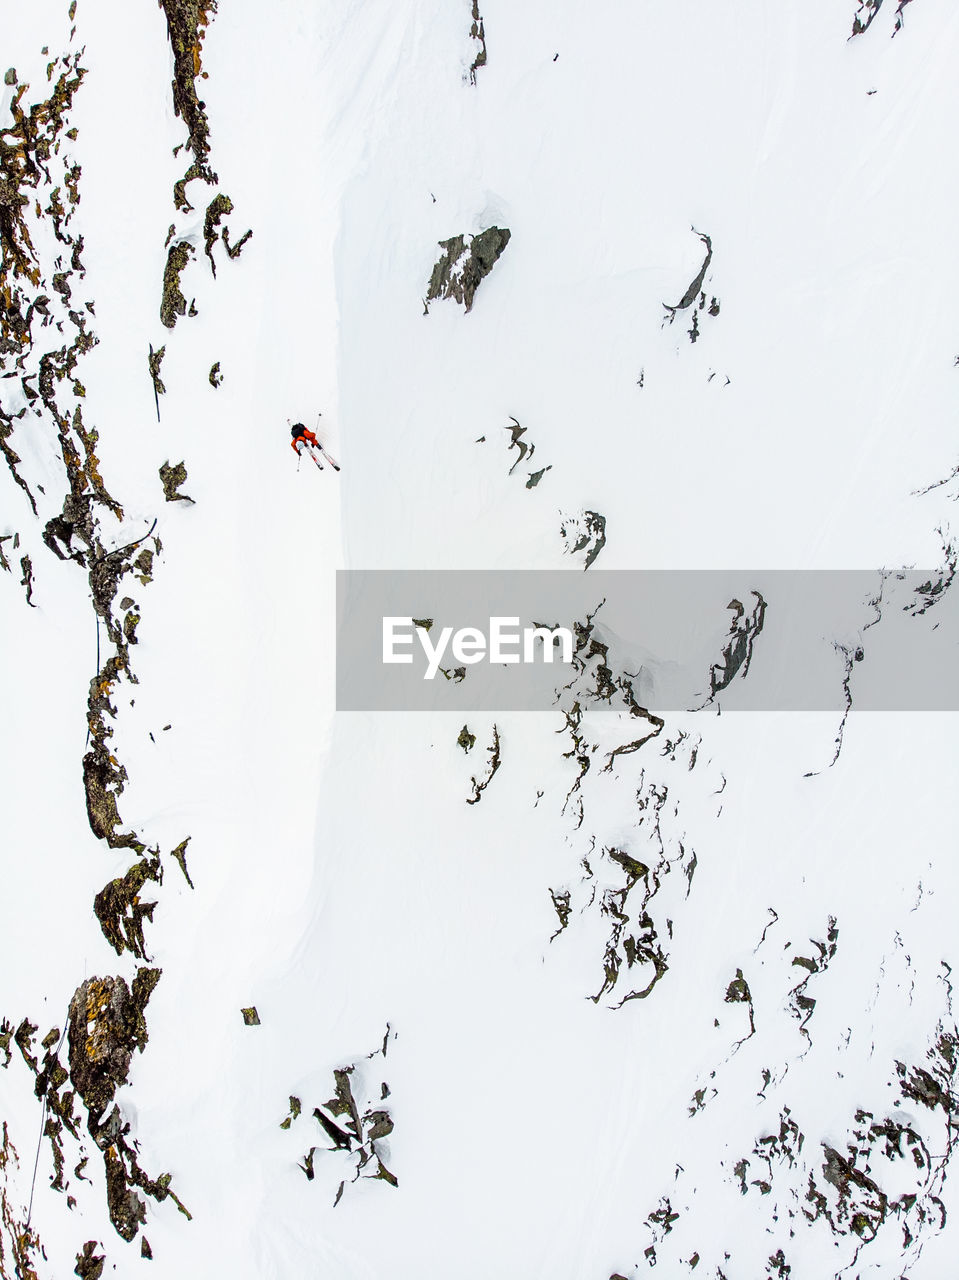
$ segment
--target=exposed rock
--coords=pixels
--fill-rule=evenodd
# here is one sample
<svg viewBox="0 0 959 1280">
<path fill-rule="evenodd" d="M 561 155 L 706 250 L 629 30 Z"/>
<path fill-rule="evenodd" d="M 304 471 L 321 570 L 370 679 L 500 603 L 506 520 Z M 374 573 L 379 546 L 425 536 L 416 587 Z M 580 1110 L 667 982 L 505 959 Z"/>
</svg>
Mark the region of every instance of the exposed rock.
<svg viewBox="0 0 959 1280">
<path fill-rule="evenodd" d="M 955 1150 L 959 1105 L 955 1089 L 959 1050 L 955 1026 L 939 1022 L 923 1066 L 896 1063 L 896 1074 L 888 1083 L 900 1096 L 892 1097 L 882 1088 L 875 1095 L 875 1110 L 857 1108 L 845 1126 L 827 1110 L 828 1135 L 812 1143 L 788 1105 L 780 1106 L 775 1127 L 769 1128 L 731 1168 L 741 1194 L 754 1198 L 751 1220 L 757 1230 L 773 1235 L 784 1231 L 803 1250 L 803 1235 L 825 1227 L 836 1247 L 829 1274 L 865 1274 L 862 1250 L 882 1236 L 895 1260 L 896 1274 L 911 1272 L 927 1239 L 940 1232 L 945 1224 L 943 1188 Z M 739 1241 L 712 1237 L 709 1250 L 717 1275 L 740 1274 L 732 1254 Z M 782 1247 L 768 1257 L 767 1276 L 789 1276 L 792 1267 Z M 690 1211 L 695 1213 L 702 1187 L 682 1187 Z M 654 1230 L 652 1248 L 664 1253 L 664 1233 Z M 730 987 L 738 1003 L 747 990 L 737 979 Z M 703 1222 L 715 1223 L 711 1206 L 706 1206 Z M 674 1255 L 657 1261 L 678 1264 L 684 1258 Z M 820 959 L 802 963 L 822 972 Z M 805 1105 L 810 1106 L 809 1082 L 804 1082 Z M 763 1096 L 772 1080 L 767 1069 Z M 882 1256 L 865 1269 L 881 1267 Z M 729 1174 L 718 1173 L 724 1183 Z"/>
<path fill-rule="evenodd" d="M 850 39 L 865 32 L 869 28 L 881 9 L 884 0 L 859 0 L 858 8 L 854 17 Z M 911 0 L 898 0 L 893 36 L 902 28 L 904 10 Z"/>
<path fill-rule="evenodd" d="M 232 259 L 239 257 L 245 245 L 253 237 L 253 231 L 249 228 L 234 245 L 230 243 L 228 227 L 224 227 L 221 234 L 221 238 L 226 249 L 229 258 Z"/>
<path fill-rule="evenodd" d="M 571 908 L 571 896 L 569 890 L 558 891 L 549 889 L 550 896 L 559 921 L 559 927 L 551 937 L 550 942 L 567 927 Z"/>
<path fill-rule="evenodd" d="M 174 328 L 177 318 L 187 314 L 187 301 L 180 288 L 180 275 L 193 256 L 194 250 L 192 243 L 185 240 L 178 240 L 169 248 L 164 272 L 160 316 L 161 322 L 168 328 Z"/>
<path fill-rule="evenodd" d="M 22 576 L 20 585 L 26 587 L 26 596 L 27 604 L 32 607 L 36 607 L 33 603 L 32 597 L 33 591 L 33 569 L 31 557 L 28 555 L 21 556 L 20 565 Z"/>
<path fill-rule="evenodd" d="M 186 196 L 186 185 L 194 178 L 215 186 L 217 178 L 207 163 L 210 150 L 209 127 L 205 104 L 198 96 L 196 82 L 203 74 L 201 60 L 202 42 L 211 17 L 217 10 L 216 0 L 157 0 L 166 17 L 168 34 L 174 58 L 173 100 L 175 113 L 183 119 L 188 131 L 188 146 L 195 157 L 184 177 L 174 185 L 174 201 L 177 209 L 189 212 L 192 208 Z"/>
<path fill-rule="evenodd" d="M 688 333 L 691 342 L 695 343 L 699 336 L 699 314 L 704 311 L 710 316 L 718 316 L 721 308 L 719 300 L 713 295 L 710 299 L 707 307 L 707 297 L 702 288 L 712 257 L 712 243 L 710 237 L 692 229 L 706 247 L 706 254 L 701 268 L 688 287 L 680 301 L 676 305 L 663 304 L 670 325 L 679 312 L 690 308 L 697 304 L 692 317 L 692 324 Z"/>
<path fill-rule="evenodd" d="M 192 889 L 195 887 L 189 874 L 186 861 L 186 851 L 191 839 L 189 836 L 171 851 L 171 855 L 177 862 L 187 882 Z"/>
<path fill-rule="evenodd" d="M 153 533 L 116 549 L 103 521 L 124 520 L 123 507 L 112 497 L 100 473 L 97 429 L 84 420 L 82 400 L 87 393 L 78 376 L 78 363 L 98 342 L 88 325 L 95 306 L 75 301 L 84 274 L 82 237 L 72 233 L 71 223 L 79 201 L 80 166 L 70 160 L 69 143 L 77 138 L 77 129 L 66 128 L 66 116 L 84 74 L 76 52 L 47 64 L 48 98 L 24 110 L 25 85 L 16 89 L 10 109 L 12 121 L 0 137 L 0 365 L 15 367 L 23 394 L 32 409 L 31 430 L 46 430 L 59 446 L 65 484 L 61 513 L 46 519 L 42 541 L 62 561 L 70 560 L 85 568 L 97 621 L 98 671 L 90 683 L 87 708 L 88 748 L 82 766 L 90 830 L 113 846 L 145 850 L 132 832 L 123 831 L 116 803 L 128 775 L 110 748 L 113 690 L 122 678 L 134 680 L 128 661 L 139 613 L 114 617 L 114 603 L 124 576 L 151 559 L 154 552 L 141 549 L 137 566 L 130 557 Z M 70 1073 L 59 1061 L 59 1045 L 52 1031 L 44 1039 L 45 1058 L 38 1064 L 29 1020 L 23 1019 L 15 1042 L 36 1078 L 35 1091 L 47 1109 L 42 1134 L 51 1141 L 54 1190 L 65 1190 L 62 1133 L 78 1134 L 73 1091 L 66 1088 L 74 1071 L 84 1082 L 88 1111 L 113 1093 L 108 1074 L 97 1077 L 97 1061 L 72 1060 Z M 88 1128 L 103 1150 L 111 1143 L 123 1174 L 122 1185 L 134 1184 L 159 1199 L 173 1194 L 161 1180 L 154 1183 L 141 1171 L 118 1109 L 104 1120 L 101 1107 L 88 1116 Z M 111 885 L 99 901 L 115 937 L 143 952 L 135 892 L 123 903 L 122 881 Z M 147 1035 L 142 1011 L 159 970 L 140 970 L 125 1003 L 133 1034 L 142 1047 Z M 12 446 L 14 424 L 26 411 L 13 415 L 0 411 L 0 452 L 36 514 L 35 497 L 18 473 L 19 458 Z M 112 1214 L 119 1231 L 136 1230 L 134 1204 L 122 1205 L 121 1181 L 107 1168 Z M 20 565 L 28 591 L 33 587 L 35 567 L 28 559 Z M 100 661 L 100 643 L 113 647 Z M 81 1179 L 85 1156 L 75 1167 Z M 29 1274 L 25 1259 L 19 1274 Z M 51 342 L 40 344 L 48 329 Z"/>
<path fill-rule="evenodd" d="M 915 594 L 920 598 L 908 610 L 918 618 L 940 603 L 946 593 L 955 583 L 959 569 L 959 551 L 955 538 L 940 526 L 936 531 L 942 541 L 943 563 L 936 577 L 928 579 L 915 588 Z"/>
<path fill-rule="evenodd" d="M 134 1049 L 144 1050 L 148 1039 L 144 1011 L 151 994 L 162 973 L 156 968 L 139 968 L 130 990 L 122 977 L 89 978 L 78 988 L 70 1002 L 68 1029 L 70 1077 L 88 1112 L 91 1133 L 96 1139 L 98 1121 L 113 1098 L 117 1088 L 126 1082 Z"/>
<path fill-rule="evenodd" d="M 511 426 L 504 428 L 511 432 L 510 450 L 515 448 L 518 452 L 518 456 L 510 469 L 510 476 L 523 459 L 530 460 L 535 450 L 535 445 L 522 440 L 522 436 L 526 434 L 527 428 L 521 426 L 517 419 L 511 416 Z M 537 479 L 526 484 L 528 488 L 534 487 L 545 470 L 536 473 Z"/>
<path fill-rule="evenodd" d="M 76 1265 L 73 1273 L 85 1280 L 99 1280 L 103 1273 L 105 1261 L 105 1255 L 96 1255 L 97 1241 L 87 1241 L 84 1245 L 81 1253 L 76 1256 Z"/>
<path fill-rule="evenodd" d="M 15 1207 L 7 1191 L 7 1179 L 13 1168 L 20 1165 L 18 1154 L 8 1134 L 7 1122 L 3 1120 L 0 1147 L 0 1277 L 5 1280 L 38 1280 L 37 1266 L 45 1256 L 38 1234 L 32 1229 L 24 1211 Z M 5 1244 L 9 1249 L 13 1270 L 7 1273 Z"/>
<path fill-rule="evenodd" d="M 133 563 L 134 566 L 139 572 L 137 576 L 142 585 L 145 585 L 152 581 L 153 567 L 153 558 L 154 554 L 152 550 L 146 549 L 139 553 Z"/>
<path fill-rule="evenodd" d="M 134 611 L 129 611 L 123 619 L 123 631 L 124 637 L 128 645 L 134 645 L 138 643 L 136 635 L 136 629 L 141 619 L 140 614 Z"/>
<path fill-rule="evenodd" d="M 431 301 L 443 298 L 452 298 L 463 305 L 467 313 L 471 310 L 476 291 L 480 283 L 490 272 L 510 240 L 511 232 L 504 228 L 492 227 L 476 235 L 459 235 L 438 243 L 445 252 L 433 268 L 426 296 L 426 312 Z"/>
<path fill-rule="evenodd" d="M 472 0 L 470 39 L 478 46 L 469 70 L 470 84 L 476 85 L 476 73 L 479 68 L 487 64 L 487 52 L 484 22 L 479 10 L 478 0 Z"/>
<path fill-rule="evenodd" d="M 125 1166 L 113 1146 L 108 1146 L 104 1153 L 107 1201 L 111 1221 L 118 1234 L 128 1242 L 134 1240 L 141 1225 L 146 1223 L 146 1203 L 129 1182 Z"/>
<path fill-rule="evenodd" d="M 210 262 L 213 275 L 216 276 L 216 266 L 212 251 L 214 245 L 219 237 L 219 229 L 221 218 L 233 211 L 234 206 L 229 196 L 220 191 L 211 201 L 206 210 L 204 218 L 204 240 L 205 252 Z"/>
<path fill-rule="evenodd" d="M 246 243 L 252 236 L 252 230 L 248 230 L 236 244 L 231 245 L 228 227 L 224 225 L 220 231 L 220 222 L 223 217 L 233 212 L 233 204 L 229 196 L 221 192 L 216 195 L 207 207 L 204 219 L 204 237 L 205 251 L 210 261 L 213 274 L 216 275 L 216 266 L 213 254 L 213 248 L 218 238 L 222 239 L 228 255 L 232 259 L 238 257 Z"/>
<path fill-rule="evenodd" d="M 636 768 L 630 784 L 635 795 L 635 817 L 624 826 L 620 817 L 612 838 L 603 838 L 603 806 L 589 806 L 593 786 L 606 788 L 599 778 L 617 768 L 626 773 L 625 760 L 644 750 L 663 733 L 665 722 L 639 703 L 633 689 L 633 676 L 611 668 L 608 647 L 595 633 L 596 609 L 582 622 L 574 621 L 573 679 L 560 691 L 559 705 L 570 747 L 562 753 L 577 769 L 562 809 L 572 817 L 574 833 L 591 817 L 593 825 L 580 860 L 580 883 L 550 891 L 560 924 L 552 938 L 557 938 L 579 917 L 586 916 L 592 932 L 600 921 L 607 935 L 602 958 L 602 982 L 589 998 L 615 1010 L 631 1000 L 648 998 L 668 971 L 672 921 L 667 903 L 677 910 L 690 895 L 697 854 L 675 830 L 677 806 L 670 794 L 670 784 L 649 766 Z M 694 767 L 698 741 L 684 734 L 665 746 L 653 760 L 666 760 L 682 777 Z M 602 753 L 605 766 L 596 772 L 592 763 Z M 604 709 L 603 717 L 593 717 L 592 707 Z M 642 733 L 636 733 L 636 721 L 642 722 Z"/>
<path fill-rule="evenodd" d="M 69 274 L 82 271 L 82 236 L 74 240 L 67 229 L 79 200 L 78 183 L 81 167 L 71 162 L 63 141 L 68 138 L 67 117 L 85 72 L 79 65 L 80 53 L 55 59 L 48 66 L 48 80 L 53 80 L 54 69 L 60 69 L 46 99 L 24 108 L 28 84 L 18 84 L 12 67 L 6 78 L 15 90 L 9 106 L 10 120 L 0 132 L 0 367 L 14 366 L 22 372 L 21 387 L 31 404 L 41 396 L 29 379 L 37 377 L 38 367 L 28 368 L 38 330 L 52 323 L 51 302 L 54 298 L 64 314 L 59 324 L 69 323 L 78 333 L 73 342 L 47 355 L 47 396 L 56 377 L 72 374 L 78 350 L 93 344 L 85 332 L 83 317 L 70 309 L 64 295 L 69 293 Z M 19 471 L 20 458 L 10 441 L 26 410 L 11 414 L 0 409 L 0 451 L 13 479 L 25 494 L 35 515 L 37 510 L 35 497 Z M 41 259 L 34 246 L 29 223 L 47 218 L 53 237 L 71 251 L 69 271 L 61 269 L 62 258 L 52 262 L 49 283 L 45 283 Z M 45 210 L 40 200 L 41 192 L 50 201 Z"/>
<path fill-rule="evenodd" d="M 106 840 L 111 848 L 137 848 L 139 843 L 132 832 L 116 832 L 121 820 L 117 802 L 128 776 L 126 771 L 111 754 L 103 742 L 96 740 L 93 747 L 83 758 L 83 778 L 89 824 L 95 836 Z"/>
<path fill-rule="evenodd" d="M 760 592 L 753 590 L 750 594 L 756 599 L 751 612 L 747 614 L 744 604 L 737 599 L 731 600 L 727 607 L 733 614 L 729 629 L 729 638 L 723 648 L 721 662 L 712 666 L 709 675 L 710 694 L 707 701 L 711 702 L 718 693 L 726 689 L 738 674 L 744 679 L 747 675 L 752 658 L 755 640 L 762 632 L 765 618 L 766 602 Z"/>
<path fill-rule="evenodd" d="M 572 554 L 586 551 L 584 570 L 588 569 L 596 560 L 606 543 L 606 520 L 604 516 L 594 511 L 586 510 L 576 516 L 564 517 L 560 532 L 567 545 L 565 549 Z"/>
<path fill-rule="evenodd" d="M 190 496 L 177 491 L 186 481 L 188 473 L 183 461 L 173 465 L 167 460 L 159 469 L 159 474 L 163 488 L 164 495 L 166 502 L 185 501 L 193 505 L 194 501 Z"/>
<path fill-rule="evenodd" d="M 815 1009 L 816 1000 L 806 993 L 807 985 L 813 977 L 825 972 L 828 968 L 837 951 L 839 931 L 835 917 L 829 916 L 825 941 L 810 940 L 818 953 L 815 957 L 797 955 L 792 958 L 791 965 L 806 970 L 806 976 L 790 993 L 789 1006 L 791 1014 L 799 1021 L 801 1033 L 809 1041 L 808 1023 Z"/>
<path fill-rule="evenodd" d="M 41 1137 L 49 1140 L 54 1172 L 49 1184 L 54 1191 L 63 1192 L 68 1188 L 64 1176 L 65 1163 L 63 1137 L 64 1130 L 77 1139 L 79 1121 L 74 1110 L 74 1092 L 62 1089 L 69 1081 L 69 1074 L 60 1061 L 62 1038 L 59 1027 L 52 1027 L 40 1042 L 44 1052 L 42 1062 L 38 1062 L 33 1042 L 38 1029 L 28 1018 L 24 1018 L 14 1032 L 11 1024 L 5 1018 L 0 1025 L 0 1048 L 5 1054 L 7 1067 L 11 1061 L 10 1044 L 11 1034 L 24 1062 L 34 1077 L 34 1095 L 45 1103 L 45 1119 Z"/>
<path fill-rule="evenodd" d="M 468 797 L 466 803 L 472 805 L 479 802 L 484 792 L 492 780 L 501 765 L 501 742 L 498 727 L 494 723 L 493 728 L 493 741 L 489 748 L 488 771 L 483 781 L 478 781 L 475 776 L 471 778 L 473 793 L 472 797 Z"/>
<path fill-rule="evenodd" d="M 693 279 L 678 303 L 674 305 L 663 304 L 671 324 L 678 311 L 688 309 L 696 300 L 701 290 L 712 256 L 712 245 L 710 237 L 699 232 L 692 228 L 693 232 L 699 237 L 706 249 L 706 254 L 702 265 L 697 274 Z"/>
<path fill-rule="evenodd" d="M 158 883 L 163 879 L 159 857 L 141 858 L 120 878 L 111 881 L 94 899 L 94 909 L 104 935 L 119 956 L 125 948 L 138 958 L 146 960 L 143 920 L 152 921 L 156 902 L 143 902 L 140 897 L 143 886 L 147 880 Z"/>
<path fill-rule="evenodd" d="M 19 548 L 19 535 L 16 533 L 0 536 L 0 569 L 6 572 L 12 572 L 12 568 L 9 560 L 3 550 L 3 543 L 12 540 L 14 549 Z"/>
<path fill-rule="evenodd" d="M 134 1048 L 142 1052 L 148 1040 L 144 1009 L 162 973 L 158 968 L 139 967 L 130 989 L 122 977 L 91 978 L 80 984 L 69 1005 L 68 1040 L 70 1078 L 87 1111 L 87 1127 L 92 1139 L 103 1153 L 109 1214 L 115 1229 L 124 1240 L 133 1240 L 145 1218 L 145 1203 L 136 1188 L 160 1202 L 170 1196 L 184 1216 L 191 1216 L 171 1188 L 168 1173 L 151 1180 L 138 1163 L 135 1143 L 128 1141 L 130 1128 L 113 1100 L 117 1089 L 127 1082 Z"/>
<path fill-rule="evenodd" d="M 293 1122 L 300 1116 L 302 1108 L 301 1100 L 292 1094 L 289 1099 L 289 1112 L 285 1119 L 279 1124 L 281 1129 L 288 1130 Z"/>
<path fill-rule="evenodd" d="M 368 1080 L 369 1069 L 360 1061 L 334 1070 L 334 1094 L 328 1101 L 313 1108 L 312 1116 L 332 1146 L 325 1149 L 345 1155 L 353 1165 L 353 1184 L 361 1177 L 381 1180 L 396 1188 L 398 1181 L 387 1165 L 390 1155 L 387 1140 L 394 1128 L 389 1109 L 382 1104 L 390 1093 L 389 1086 L 382 1080 L 377 1091 Z M 309 1182 L 317 1176 L 313 1157 L 320 1148 L 312 1144 L 299 1164 Z M 301 1099 L 290 1096 L 290 1111 L 280 1127 L 289 1130 L 301 1115 Z M 386 1057 L 389 1042 L 393 1035 L 388 1025 L 382 1047 L 365 1057 L 367 1062 Z M 334 1206 L 339 1203 L 347 1184 L 343 1178 L 336 1191 Z"/>
<path fill-rule="evenodd" d="M 737 968 L 735 977 L 728 985 L 724 999 L 726 1003 L 741 1003 L 747 1005 L 749 1020 L 749 1034 L 737 1043 L 737 1048 L 755 1033 L 756 1029 L 752 995 L 748 983 L 743 974 L 742 969 Z"/>
</svg>

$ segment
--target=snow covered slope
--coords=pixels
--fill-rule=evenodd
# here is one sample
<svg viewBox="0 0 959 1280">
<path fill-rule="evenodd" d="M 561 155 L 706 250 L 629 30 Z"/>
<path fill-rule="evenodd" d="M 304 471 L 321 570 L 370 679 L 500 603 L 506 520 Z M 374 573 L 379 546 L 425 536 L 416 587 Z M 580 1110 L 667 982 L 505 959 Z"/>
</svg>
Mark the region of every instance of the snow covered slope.
<svg viewBox="0 0 959 1280">
<path fill-rule="evenodd" d="M 98 3 L 6 0 L 0 136 L 0 615 L 3 631 L 3 925 L 0 951 L 0 1277 L 163 1276 L 633 1280 L 655 1264 L 665 1276 L 950 1278 L 955 1250 L 959 1040 L 954 1003 L 955 705 L 925 712 L 857 711 L 857 687 L 896 684 L 897 635 L 940 664 L 956 647 L 954 510 L 959 176 L 950 151 L 959 14 L 946 0 L 770 4 L 608 0 L 600 6 L 467 0 Z M 742 570 L 853 570 L 876 572 L 853 624 L 825 631 L 845 712 L 736 710 L 739 677 L 694 713 L 644 706 L 601 614 L 579 619 L 574 677 L 551 713 L 336 712 L 336 570 L 599 569 Z M 344 467 L 338 475 L 294 458 L 288 423 L 318 428 Z M 762 663 L 762 611 L 730 616 Z M 924 593 L 885 572 L 905 565 L 925 571 Z"/>
</svg>

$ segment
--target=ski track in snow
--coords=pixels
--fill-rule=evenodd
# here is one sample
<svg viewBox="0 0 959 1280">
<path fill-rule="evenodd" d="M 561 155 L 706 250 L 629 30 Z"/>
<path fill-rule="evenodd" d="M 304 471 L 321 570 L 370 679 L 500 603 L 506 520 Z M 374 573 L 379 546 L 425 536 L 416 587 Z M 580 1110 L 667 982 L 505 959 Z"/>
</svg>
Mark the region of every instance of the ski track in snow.
<svg viewBox="0 0 959 1280">
<path fill-rule="evenodd" d="M 3 631 L 4 896 L 0 1013 L 0 1277 L 27 1276 L 166 1276 L 634 1280 L 655 1263 L 666 1276 L 945 1278 L 955 1251 L 956 1020 L 952 1004 L 955 713 L 858 712 L 857 681 L 895 679 L 895 628 L 914 627 L 928 645 L 954 643 L 958 248 L 950 226 L 959 190 L 942 123 L 955 115 L 958 14 L 943 0 L 792 7 L 617 0 L 593 16 L 573 5 L 426 0 L 139 5 L 35 2 L 3 16 L 9 64 L 0 119 L 48 99 L 67 55 L 86 68 L 42 173 L 29 170 L 23 135 L 3 134 L 4 343 L 0 384 L 0 607 Z M 846 713 L 735 711 L 737 684 L 763 656 L 765 604 L 744 596 L 749 661 L 725 688 L 733 648 L 716 653 L 699 712 L 642 710 L 601 621 L 580 623 L 576 674 L 551 714 L 431 713 L 334 713 L 336 569 L 603 568 L 876 569 L 877 600 L 831 637 Z M 73 309 L 98 340 L 43 398 L 40 356 L 74 341 Z M 295 463 L 287 424 L 319 425 L 343 472 Z M 173 195 L 197 155 L 185 148 L 193 90 L 209 134 L 202 175 Z M 880 569 L 929 565 L 928 590 L 912 601 Z M 166 15 L 188 24 L 175 64 Z M 57 184 L 71 246 L 53 232 Z"/>
</svg>

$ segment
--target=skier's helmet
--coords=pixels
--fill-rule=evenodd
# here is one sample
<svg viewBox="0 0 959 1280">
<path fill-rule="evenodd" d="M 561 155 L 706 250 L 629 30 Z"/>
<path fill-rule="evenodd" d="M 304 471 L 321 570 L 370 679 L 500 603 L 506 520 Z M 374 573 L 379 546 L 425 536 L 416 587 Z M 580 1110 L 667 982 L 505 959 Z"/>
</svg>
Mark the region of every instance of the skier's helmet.
<svg viewBox="0 0 959 1280">
<path fill-rule="evenodd" d="M 292 426 L 291 434 L 294 439 L 303 434 L 305 430 L 304 424 L 298 423 Z"/>
</svg>

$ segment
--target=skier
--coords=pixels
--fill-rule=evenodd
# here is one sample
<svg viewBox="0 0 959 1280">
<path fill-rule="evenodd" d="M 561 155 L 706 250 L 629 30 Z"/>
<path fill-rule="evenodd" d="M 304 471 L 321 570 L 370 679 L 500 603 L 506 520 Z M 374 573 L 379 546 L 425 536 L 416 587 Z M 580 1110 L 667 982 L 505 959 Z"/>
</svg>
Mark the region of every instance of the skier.
<svg viewBox="0 0 959 1280">
<path fill-rule="evenodd" d="M 301 445 L 314 446 L 318 448 L 322 448 L 314 432 L 305 427 L 303 423 L 297 423 L 292 425 L 291 429 L 292 435 L 292 447 L 299 456 Z"/>
<path fill-rule="evenodd" d="M 339 465 L 325 449 L 314 432 L 301 423 L 291 425 L 291 433 L 292 437 L 291 446 L 298 456 L 302 456 L 302 451 L 306 451 L 307 455 L 313 460 L 319 469 L 324 469 L 320 457 L 324 457 L 336 471 L 340 470 Z"/>
</svg>

